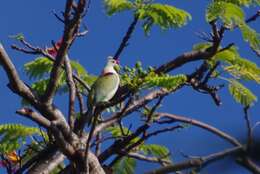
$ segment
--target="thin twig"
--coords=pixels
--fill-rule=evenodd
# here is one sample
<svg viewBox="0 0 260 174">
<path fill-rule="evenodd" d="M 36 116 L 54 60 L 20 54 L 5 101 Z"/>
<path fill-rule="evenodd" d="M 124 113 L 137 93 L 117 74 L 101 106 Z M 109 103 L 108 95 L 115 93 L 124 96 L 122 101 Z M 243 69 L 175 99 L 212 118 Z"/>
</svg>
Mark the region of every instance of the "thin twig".
<svg viewBox="0 0 260 174">
<path fill-rule="evenodd" d="M 242 151 L 242 147 L 235 147 L 228 149 L 202 157 L 194 159 L 192 159 L 179 163 L 170 165 L 156 169 L 153 170 L 145 173 L 146 174 L 164 174 L 182 170 L 192 168 L 200 168 L 204 167 L 208 164 L 221 159 L 226 156 L 240 153 Z"/>
<path fill-rule="evenodd" d="M 253 140 L 253 136 L 251 124 L 248 111 L 249 109 L 249 107 L 244 107 L 243 112 L 244 110 L 244 116 L 246 124 L 247 130 L 247 150 L 251 151 L 249 150 L 252 148 Z"/>
<path fill-rule="evenodd" d="M 194 119 L 185 117 L 183 116 L 179 116 L 174 114 L 166 113 L 155 113 L 157 114 L 157 118 L 158 120 L 162 118 L 169 118 L 163 123 L 172 123 L 178 121 L 176 122 L 181 122 L 186 123 L 199 127 L 208 131 L 226 140 L 232 144 L 236 146 L 242 146 L 242 144 L 235 138 L 220 130 L 210 125 Z"/>
<path fill-rule="evenodd" d="M 119 57 L 123 50 L 127 45 L 128 43 L 129 38 L 130 40 L 131 35 L 133 32 L 138 21 L 138 16 L 135 16 L 132 23 L 130 25 L 125 35 L 122 40 L 122 42 L 121 42 L 119 47 L 114 55 L 114 59 L 119 59 Z"/>
</svg>

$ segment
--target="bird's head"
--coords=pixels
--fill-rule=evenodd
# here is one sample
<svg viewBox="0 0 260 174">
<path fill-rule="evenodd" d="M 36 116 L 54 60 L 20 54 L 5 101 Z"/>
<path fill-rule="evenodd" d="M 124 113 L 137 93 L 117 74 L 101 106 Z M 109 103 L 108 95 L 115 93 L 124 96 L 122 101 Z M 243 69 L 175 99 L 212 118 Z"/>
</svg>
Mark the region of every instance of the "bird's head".
<svg viewBox="0 0 260 174">
<path fill-rule="evenodd" d="M 108 57 L 106 68 L 107 67 L 112 67 L 118 72 L 120 68 L 119 64 L 119 60 L 115 59 L 111 56 Z"/>
</svg>

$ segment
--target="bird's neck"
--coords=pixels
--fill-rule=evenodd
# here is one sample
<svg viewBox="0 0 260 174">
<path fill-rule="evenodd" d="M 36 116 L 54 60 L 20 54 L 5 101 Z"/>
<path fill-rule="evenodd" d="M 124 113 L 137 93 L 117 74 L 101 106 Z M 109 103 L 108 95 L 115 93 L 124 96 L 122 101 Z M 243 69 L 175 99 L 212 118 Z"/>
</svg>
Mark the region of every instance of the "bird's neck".
<svg viewBox="0 0 260 174">
<path fill-rule="evenodd" d="M 103 75 L 116 74 L 117 74 L 117 73 L 113 67 L 114 66 L 107 66 L 103 69 L 102 74 Z"/>
</svg>

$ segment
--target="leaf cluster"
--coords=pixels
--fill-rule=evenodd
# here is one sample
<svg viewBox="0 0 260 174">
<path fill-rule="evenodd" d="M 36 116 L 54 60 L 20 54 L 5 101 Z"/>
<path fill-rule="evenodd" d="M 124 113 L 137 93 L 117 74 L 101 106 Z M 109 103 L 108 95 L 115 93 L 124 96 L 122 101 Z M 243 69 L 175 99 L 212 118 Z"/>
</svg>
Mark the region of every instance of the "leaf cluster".
<svg viewBox="0 0 260 174">
<path fill-rule="evenodd" d="M 255 95 L 247 88 L 240 82 L 243 81 L 252 81 L 258 84 L 260 83 L 260 68 L 253 62 L 245 58 L 241 57 L 238 51 L 238 48 L 234 46 L 230 47 L 230 48 L 223 51 L 220 51 L 214 56 L 212 58 L 208 63 L 212 66 L 217 62 L 220 61 L 222 66 L 220 72 L 215 71 L 215 77 L 219 77 L 219 78 L 224 80 L 229 83 L 229 89 L 230 93 L 237 102 L 245 106 L 251 106 L 257 99 Z M 196 50 L 204 50 L 210 47 L 210 43 L 199 43 L 201 44 L 196 44 L 193 49 Z M 231 76 L 233 78 L 229 78 L 221 77 L 222 74 L 226 75 L 227 77 Z"/>
<path fill-rule="evenodd" d="M 126 85 L 131 89 L 136 91 L 137 90 L 151 88 L 156 87 L 160 87 L 165 88 L 169 90 L 172 90 L 177 88 L 185 83 L 187 79 L 186 75 L 181 74 L 177 75 L 161 74 L 156 74 L 153 67 L 148 67 L 147 71 L 142 67 L 142 63 L 140 61 L 135 64 L 135 67 L 131 68 L 127 67 L 126 65 L 123 69 L 123 73 L 121 76 L 122 85 Z"/>
<path fill-rule="evenodd" d="M 35 80 L 35 82 L 31 85 L 33 90 L 38 94 L 41 95 L 44 93 L 47 87 L 49 80 L 49 75 L 52 69 L 53 63 L 54 62 L 45 57 L 39 57 L 34 60 L 29 62 L 24 65 L 24 69 L 26 74 L 31 80 Z M 71 66 L 72 68 L 74 73 L 78 75 L 81 79 L 89 85 L 92 85 L 93 83 L 96 79 L 96 77 L 89 74 L 87 72 L 83 66 L 79 63 L 77 61 L 71 60 Z M 57 89 L 58 94 L 63 94 L 69 91 L 66 83 L 66 75 L 64 70 L 62 70 L 60 77 L 58 82 Z M 79 86 L 82 92 L 84 88 L 79 84 Z"/>
<path fill-rule="evenodd" d="M 226 28 L 233 29 L 237 27 L 240 29 L 242 36 L 245 41 L 249 43 L 250 47 L 254 50 L 258 52 L 260 51 L 260 37 L 259 33 L 258 33 L 245 22 L 245 16 L 243 8 L 240 6 L 248 6 L 253 4 L 257 4 L 260 5 L 260 1 L 244 0 L 216 0 L 218 1 L 213 1 L 208 7 L 206 13 L 206 18 L 207 22 L 211 22 L 220 19 L 223 23 Z"/>
<path fill-rule="evenodd" d="M 164 30 L 174 28 L 178 28 L 184 26 L 187 22 L 187 21 L 191 19 L 191 15 L 187 12 L 183 10 L 170 5 L 157 3 L 152 3 L 152 1 L 138 0 L 134 1 L 124 0 L 104 0 L 105 7 L 107 14 L 111 16 L 112 15 L 116 13 L 128 10 L 132 10 L 133 11 L 133 15 L 143 22 L 143 28 L 145 33 L 148 35 L 153 25 L 157 25 L 162 29 Z"/>
<path fill-rule="evenodd" d="M 37 128 L 33 127 L 26 126 L 21 124 L 3 124 L 1 125 L 0 126 L 0 133 L 1 137 L 0 144 L 0 153 L 4 154 L 9 153 L 20 148 L 23 143 L 24 145 L 26 141 L 26 137 L 29 137 L 33 135 L 44 136 L 45 139 L 47 136 L 47 135 Z"/>
</svg>

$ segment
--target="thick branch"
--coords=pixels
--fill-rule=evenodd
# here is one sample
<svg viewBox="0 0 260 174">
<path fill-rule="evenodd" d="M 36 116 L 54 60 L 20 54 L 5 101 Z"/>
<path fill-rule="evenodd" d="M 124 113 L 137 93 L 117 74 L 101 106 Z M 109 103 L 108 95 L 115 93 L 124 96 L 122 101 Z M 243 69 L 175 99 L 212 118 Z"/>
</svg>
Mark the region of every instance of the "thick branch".
<svg viewBox="0 0 260 174">
<path fill-rule="evenodd" d="M 9 84 L 8 85 L 11 90 L 15 93 L 22 96 L 32 103 L 37 103 L 37 99 L 36 98 L 31 91 L 24 83 L 20 78 L 17 72 L 15 67 L 11 61 L 9 57 L 1 43 L 0 44 L 0 63 L 3 67 L 7 75 L 9 80 Z"/>
<path fill-rule="evenodd" d="M 61 153 L 59 152 L 57 152 L 53 154 L 49 154 L 51 155 L 47 157 L 49 158 L 39 159 L 37 159 L 36 163 L 28 172 L 28 174 L 37 174 L 41 173 L 46 174 L 50 173 L 59 165 L 65 160 L 65 156 Z"/>
<path fill-rule="evenodd" d="M 68 114 L 69 120 L 69 124 L 72 130 L 74 125 L 75 119 L 75 106 L 76 91 L 76 87 L 73 78 L 72 69 L 68 55 L 66 55 L 65 58 L 65 69 L 67 81 L 67 83 L 69 90 L 69 110 Z"/>
<path fill-rule="evenodd" d="M 32 109 L 28 108 L 23 108 L 21 109 L 16 111 L 16 113 L 26 117 L 40 125 L 46 128 L 49 128 L 51 124 L 51 122 L 47 119 L 38 113 L 33 111 Z"/>
<path fill-rule="evenodd" d="M 60 76 L 61 68 L 62 65 L 64 61 L 65 57 L 72 42 L 79 27 L 81 20 L 82 16 L 84 12 L 86 2 L 85 0 L 81 0 L 78 2 L 77 9 L 75 13 L 74 18 L 70 20 L 70 15 L 72 7 L 72 2 L 74 1 L 68 0 L 66 4 L 65 15 L 64 13 L 65 22 L 64 31 L 62 39 L 63 39 L 60 47 L 57 53 L 57 55 L 51 72 L 50 79 L 49 83 L 48 84 L 47 89 L 42 99 L 43 102 L 49 104 L 51 103 L 56 90 L 58 81 Z"/>
<path fill-rule="evenodd" d="M 29 169 L 31 170 L 40 171 L 46 168 L 48 168 L 49 162 L 48 162 L 50 158 L 52 159 L 56 155 L 58 151 L 56 146 L 50 145 L 49 145 L 44 149 L 42 150 L 30 159 L 19 168 L 15 173 L 16 174 L 21 174 L 25 172 L 25 171 Z"/>
</svg>

